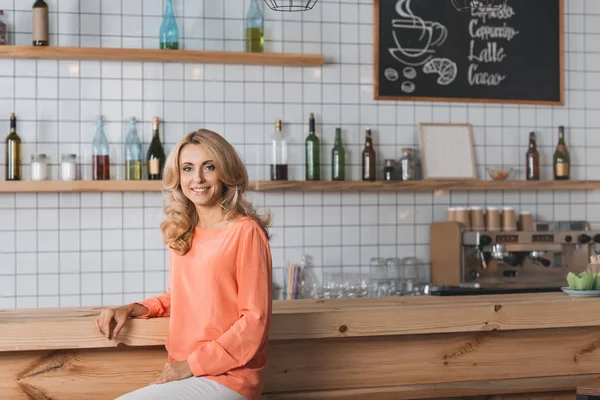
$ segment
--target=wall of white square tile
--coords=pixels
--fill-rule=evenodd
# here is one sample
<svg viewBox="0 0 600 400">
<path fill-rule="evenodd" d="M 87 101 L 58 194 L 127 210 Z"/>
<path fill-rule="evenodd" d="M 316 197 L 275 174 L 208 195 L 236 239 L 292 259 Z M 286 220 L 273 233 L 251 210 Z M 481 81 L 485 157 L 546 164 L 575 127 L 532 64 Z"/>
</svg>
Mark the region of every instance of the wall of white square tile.
<svg viewBox="0 0 600 400">
<path fill-rule="evenodd" d="M 303 146 L 309 113 L 314 111 L 323 145 L 324 174 L 327 178 L 335 127 L 341 126 L 349 158 L 349 179 L 358 179 L 364 130 L 373 127 L 379 160 L 401 157 L 401 147 L 417 147 L 416 122 L 467 122 L 472 123 L 479 178 L 484 178 L 486 165 L 499 164 L 521 167 L 529 130 L 537 130 L 544 177 L 551 177 L 551 157 L 557 138 L 557 125 L 565 124 L 573 161 L 572 179 L 597 179 L 600 172 L 600 158 L 594 155 L 600 146 L 600 2 L 593 0 L 565 0 L 566 106 L 558 107 L 447 103 L 374 101 L 372 85 L 373 0 L 320 0 L 312 11 L 301 13 L 277 13 L 265 8 L 265 51 L 326 54 L 327 66 L 310 68 L 145 63 L 0 60 L 0 124 L 7 133 L 9 112 L 16 111 L 27 164 L 32 153 L 47 153 L 52 163 L 52 177 L 56 177 L 60 153 L 78 153 L 84 178 L 90 178 L 89 162 L 96 115 L 103 114 L 112 152 L 112 175 L 122 179 L 121 145 L 127 132 L 127 119 L 135 115 L 145 147 L 150 141 L 152 116 L 163 119 L 163 139 L 168 150 L 185 133 L 203 127 L 221 132 L 242 154 L 253 180 L 268 179 L 269 139 L 276 119 L 283 119 L 290 146 L 291 179 L 303 179 Z M 158 229 L 163 201 L 159 193 L 7 194 L 0 194 L 0 308 L 102 305 L 135 301 L 163 291 L 167 280 L 166 252 Z M 252 201 L 275 214 L 272 247 L 276 282 L 281 283 L 280 267 L 287 262 L 298 262 L 304 253 L 312 255 L 315 265 L 325 270 L 366 271 L 370 257 L 414 257 L 429 261 L 428 231 L 430 222 L 443 219 L 448 205 L 515 205 L 518 210 L 532 210 L 539 219 L 586 219 L 596 226 L 600 223 L 600 193 L 596 192 L 508 192 L 398 193 L 250 193 Z M 51 44 L 62 46 L 156 48 L 164 0 L 49 0 Z M 243 26 L 248 0 L 174 0 L 184 49 L 237 50 L 243 49 Z M 0 0 L 14 45 L 30 45 L 31 1 Z M 0 152 L 0 176 L 4 177 L 4 151 Z"/>
</svg>

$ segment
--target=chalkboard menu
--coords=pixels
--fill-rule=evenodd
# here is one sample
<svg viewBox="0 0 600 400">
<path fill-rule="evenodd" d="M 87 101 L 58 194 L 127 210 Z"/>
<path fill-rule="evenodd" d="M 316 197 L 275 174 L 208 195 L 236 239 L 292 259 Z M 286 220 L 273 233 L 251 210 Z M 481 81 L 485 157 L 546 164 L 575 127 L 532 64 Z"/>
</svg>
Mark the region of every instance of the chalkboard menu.
<svg viewBox="0 0 600 400">
<path fill-rule="evenodd" d="M 374 95 L 375 99 L 441 101 L 470 101 L 564 105 L 563 70 L 563 0 L 375 0 L 375 30 Z"/>
</svg>

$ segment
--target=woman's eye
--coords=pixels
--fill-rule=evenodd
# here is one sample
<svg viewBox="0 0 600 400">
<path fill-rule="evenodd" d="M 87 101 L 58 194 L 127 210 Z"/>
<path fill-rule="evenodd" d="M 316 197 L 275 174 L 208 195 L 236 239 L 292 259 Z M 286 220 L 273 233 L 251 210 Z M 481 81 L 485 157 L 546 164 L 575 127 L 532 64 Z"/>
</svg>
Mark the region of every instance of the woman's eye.
<svg viewBox="0 0 600 400">
<path fill-rule="evenodd" d="M 191 167 L 187 166 L 182 168 L 184 172 L 187 172 L 191 171 Z"/>
<path fill-rule="evenodd" d="M 206 168 L 207 169 L 211 171 L 215 170 L 215 169 L 214 165 L 207 165 Z"/>
</svg>

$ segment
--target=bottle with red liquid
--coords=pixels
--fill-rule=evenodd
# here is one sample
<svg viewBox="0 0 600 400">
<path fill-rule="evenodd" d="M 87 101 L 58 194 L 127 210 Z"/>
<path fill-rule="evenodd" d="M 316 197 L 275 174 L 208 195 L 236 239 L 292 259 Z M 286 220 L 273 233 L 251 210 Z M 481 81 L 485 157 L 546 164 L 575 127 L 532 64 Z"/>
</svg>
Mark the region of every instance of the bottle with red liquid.
<svg viewBox="0 0 600 400">
<path fill-rule="evenodd" d="M 272 141 L 272 159 L 270 171 L 271 173 L 271 180 L 288 180 L 287 148 L 287 142 L 282 130 L 282 120 L 276 120 L 276 129 L 271 139 Z"/>
<path fill-rule="evenodd" d="M 104 132 L 104 122 L 102 116 L 99 116 L 97 120 L 97 129 L 96 134 L 93 140 L 93 148 L 92 152 L 93 156 L 93 169 L 92 173 L 93 175 L 92 180 L 110 180 L 109 146 L 108 140 Z"/>
</svg>

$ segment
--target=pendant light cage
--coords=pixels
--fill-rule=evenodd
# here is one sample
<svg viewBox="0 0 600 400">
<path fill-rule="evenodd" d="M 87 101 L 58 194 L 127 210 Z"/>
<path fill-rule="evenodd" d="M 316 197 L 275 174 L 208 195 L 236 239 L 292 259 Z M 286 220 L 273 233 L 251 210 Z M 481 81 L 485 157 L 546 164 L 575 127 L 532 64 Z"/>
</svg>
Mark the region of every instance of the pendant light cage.
<svg viewBox="0 0 600 400">
<path fill-rule="evenodd" d="M 455 7 L 459 11 L 469 11 L 487 13 L 496 12 L 502 10 L 506 5 L 508 0 L 452 0 Z"/>
<path fill-rule="evenodd" d="M 290 12 L 307 11 L 312 9 L 318 0 L 263 0 L 269 8 L 275 11 L 286 12 Z"/>
</svg>

